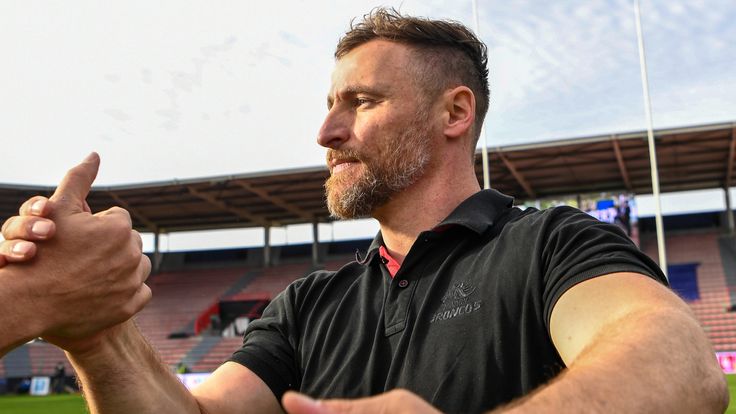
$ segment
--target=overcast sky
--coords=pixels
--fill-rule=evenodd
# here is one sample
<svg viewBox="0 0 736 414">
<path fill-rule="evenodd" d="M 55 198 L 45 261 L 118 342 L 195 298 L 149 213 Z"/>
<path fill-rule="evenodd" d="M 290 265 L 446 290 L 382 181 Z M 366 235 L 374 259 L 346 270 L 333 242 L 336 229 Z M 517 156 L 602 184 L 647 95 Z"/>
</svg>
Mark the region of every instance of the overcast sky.
<svg viewBox="0 0 736 414">
<path fill-rule="evenodd" d="M 379 5 L 395 6 L 407 14 L 456 19 L 473 28 L 472 1 L 282 1 L 278 2 L 142 1 L 109 2 L 87 1 L 66 2 L 40 1 L 7 3 L 0 14 L 0 136 L 2 152 L 1 183 L 53 185 L 73 165 L 94 149 L 103 157 L 97 185 L 145 182 L 323 165 L 324 151 L 314 141 L 323 117 L 335 44 L 352 19 Z M 632 0 L 530 1 L 479 0 L 480 36 L 489 46 L 492 99 L 486 129 L 489 147 L 520 143 L 645 129 Z M 733 0 L 642 0 L 642 20 L 646 45 L 655 128 L 681 126 L 736 120 L 736 5 Z"/>
<path fill-rule="evenodd" d="M 187 178 L 322 165 L 325 152 L 314 141 L 324 114 L 334 46 L 351 19 L 379 4 L 393 5 L 410 14 L 456 19 L 473 27 L 471 1 L 406 1 L 400 2 L 348 1 L 213 2 L 179 1 L 73 2 L 40 1 L 7 3 L 0 14 L 0 108 L 3 157 L 0 182 L 54 185 L 66 169 L 95 149 L 103 158 L 98 184 L 102 185 Z M 489 45 L 492 101 L 487 127 L 488 146 L 645 129 L 632 0 L 526 1 L 479 0 L 480 36 Z M 736 120 L 736 4 L 731 0 L 642 0 L 642 8 L 655 128 Z"/>
</svg>

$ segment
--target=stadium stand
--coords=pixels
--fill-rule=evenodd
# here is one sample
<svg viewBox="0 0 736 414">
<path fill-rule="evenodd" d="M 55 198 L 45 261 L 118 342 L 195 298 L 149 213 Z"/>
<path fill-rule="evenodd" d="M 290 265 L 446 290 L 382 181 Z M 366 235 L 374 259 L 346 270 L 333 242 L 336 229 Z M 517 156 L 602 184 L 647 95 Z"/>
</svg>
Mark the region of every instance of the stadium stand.
<svg viewBox="0 0 736 414">
<path fill-rule="evenodd" d="M 166 338 L 172 333 L 179 332 L 189 333 L 193 332 L 193 323 L 198 313 L 207 307 L 213 300 L 226 292 L 229 287 L 246 275 L 247 270 L 243 268 L 193 270 L 174 272 L 166 272 L 150 277 L 149 282 L 154 298 L 136 318 L 138 325 L 151 339 Z"/>
<path fill-rule="evenodd" d="M 170 366 L 174 367 L 188 355 L 189 351 L 200 345 L 203 337 L 192 337 L 196 317 L 216 299 L 247 274 L 247 269 L 240 267 L 234 268 L 207 269 L 167 272 L 150 277 L 149 282 L 154 297 L 147 306 L 136 318 L 136 322 L 151 343 L 161 354 L 163 361 Z M 176 339 L 169 339 L 170 336 L 179 337 Z"/>
<path fill-rule="evenodd" d="M 148 278 L 154 296 L 151 303 L 135 318 L 142 331 L 172 369 L 182 362 L 193 372 L 212 372 L 241 345 L 242 340 L 239 336 L 226 338 L 207 331 L 200 335 L 194 335 L 194 322 L 201 313 L 221 299 L 240 294 L 267 294 L 273 298 L 290 283 L 314 270 L 308 249 L 298 248 L 307 252 L 301 256 L 287 253 L 280 264 L 267 268 L 240 260 L 248 254 L 228 254 L 239 259 L 227 264 L 222 261 L 223 252 L 197 252 L 198 260 L 179 261 L 175 267 Z M 718 227 L 692 228 L 684 227 L 668 233 L 667 240 L 668 256 L 672 266 L 688 264 L 697 272 L 697 298 L 688 301 L 697 317 L 708 333 L 717 351 L 736 351 L 736 313 L 728 311 L 731 304 L 726 274 L 729 261 L 735 264 L 733 238 L 725 239 Z M 14 350 L 2 359 L 0 374 L 5 377 L 25 377 L 33 375 L 52 375 L 56 364 L 63 360 L 70 375 L 73 371 L 60 349 L 41 341 L 36 341 Z M 327 257 L 318 268 L 336 270 L 354 258 L 355 249 L 366 249 L 368 240 L 329 244 L 325 250 Z M 657 255 L 655 238 L 645 222 L 641 240 L 642 249 L 656 260 Z M 209 264 L 204 258 L 209 257 L 215 260 Z"/>
<path fill-rule="evenodd" d="M 209 351 L 206 355 L 201 356 L 197 362 L 189 365 L 193 372 L 212 372 L 221 364 L 231 356 L 233 352 L 241 346 L 242 342 L 242 337 L 235 337 L 227 338 L 217 337 L 218 341 Z"/>
<path fill-rule="evenodd" d="M 697 264 L 697 282 L 698 298 L 693 300 L 684 299 L 688 302 L 694 313 L 708 334 L 716 351 L 731 351 L 736 350 L 736 313 L 730 312 L 730 302 L 729 291 L 726 280 L 722 252 L 719 246 L 723 237 L 719 229 L 692 229 L 690 230 L 680 230 L 666 237 L 667 258 L 670 264 L 669 269 L 684 264 Z M 656 261 L 657 257 L 657 251 L 656 242 L 650 233 L 647 238 L 642 239 L 642 249 Z"/>
<path fill-rule="evenodd" d="M 63 362 L 68 369 L 71 368 L 62 350 L 48 343 L 37 341 L 28 345 L 29 359 L 31 363 L 31 371 L 33 375 L 53 375 L 55 366 L 59 362 Z"/>
<path fill-rule="evenodd" d="M 311 273 L 312 268 L 310 262 L 295 263 L 285 264 L 265 269 L 262 274 L 245 287 L 243 291 L 254 293 L 266 293 L 272 298 L 282 291 L 292 282 Z"/>
</svg>

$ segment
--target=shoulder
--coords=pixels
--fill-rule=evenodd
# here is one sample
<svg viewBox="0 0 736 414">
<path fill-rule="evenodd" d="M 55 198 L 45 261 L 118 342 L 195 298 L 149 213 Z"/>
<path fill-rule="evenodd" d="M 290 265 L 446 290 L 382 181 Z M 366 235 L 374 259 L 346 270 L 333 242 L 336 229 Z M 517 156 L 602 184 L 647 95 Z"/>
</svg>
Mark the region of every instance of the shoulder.
<svg viewBox="0 0 736 414">
<path fill-rule="evenodd" d="M 597 231 L 621 233 L 616 226 L 601 222 L 594 217 L 573 207 L 565 206 L 561 206 L 540 210 L 533 208 L 527 208 L 523 210 L 516 207 L 509 211 L 505 230 L 518 234 L 525 234 L 529 237 L 539 237 L 548 238 L 562 232 L 568 234 L 591 230 Z"/>
<path fill-rule="evenodd" d="M 522 210 L 517 207 L 513 208 L 511 212 L 512 217 L 511 221 L 520 221 L 527 224 L 543 222 L 568 221 L 599 222 L 596 218 L 576 208 L 568 206 L 558 206 L 540 210 L 532 207 Z"/>
<path fill-rule="evenodd" d="M 302 278 L 295 280 L 281 293 L 296 300 L 302 300 L 308 297 L 318 296 L 323 292 L 329 289 L 333 289 L 337 286 L 351 283 L 365 273 L 365 266 L 355 261 L 351 261 L 337 270 L 317 270 Z"/>
</svg>

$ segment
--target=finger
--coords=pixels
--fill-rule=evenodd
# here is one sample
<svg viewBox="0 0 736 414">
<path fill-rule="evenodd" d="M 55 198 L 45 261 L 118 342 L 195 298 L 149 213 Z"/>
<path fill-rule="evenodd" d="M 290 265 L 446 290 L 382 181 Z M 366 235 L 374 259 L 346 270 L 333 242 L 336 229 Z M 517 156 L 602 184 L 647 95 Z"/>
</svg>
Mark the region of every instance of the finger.
<svg viewBox="0 0 736 414">
<path fill-rule="evenodd" d="M 283 407 L 288 414 L 333 414 L 334 412 L 328 407 L 324 405 L 321 401 L 315 400 L 303 394 L 292 391 L 288 391 L 282 398 L 282 403 Z"/>
<path fill-rule="evenodd" d="M 51 205 L 48 201 L 48 198 L 41 196 L 35 196 L 27 200 L 20 208 L 18 213 L 22 216 L 35 216 L 48 217 L 52 211 Z"/>
<path fill-rule="evenodd" d="M 61 203 L 67 211 L 76 212 L 84 211 L 84 202 L 95 179 L 99 168 L 100 160 L 99 155 L 93 152 L 84 159 L 81 163 L 69 170 L 60 183 L 51 199 L 52 201 Z"/>
<path fill-rule="evenodd" d="M 142 251 L 143 244 L 141 235 L 140 234 L 140 233 L 135 230 L 131 230 L 134 241 L 135 241 L 138 248 L 138 250 Z"/>
<path fill-rule="evenodd" d="M 114 206 L 107 210 L 102 211 L 94 214 L 95 216 L 100 217 L 104 217 L 108 216 L 124 218 L 127 222 L 129 228 L 132 228 L 132 220 L 128 211 L 120 207 Z"/>
<path fill-rule="evenodd" d="M 141 259 L 141 263 L 139 265 L 139 269 L 141 276 L 142 283 L 143 282 L 145 282 L 149 276 L 151 272 L 152 266 L 150 259 L 146 255 L 142 255 Z"/>
<path fill-rule="evenodd" d="M 149 286 L 143 283 L 137 292 L 136 291 L 135 300 L 140 305 L 136 311 L 136 313 L 140 312 L 150 301 L 152 298 L 152 292 Z"/>
<path fill-rule="evenodd" d="M 4 267 L 7 263 L 7 261 L 3 255 L 0 255 L 0 268 Z"/>
<path fill-rule="evenodd" d="M 132 297 L 121 309 L 124 313 L 123 316 L 125 320 L 129 319 L 135 315 L 143 309 L 150 301 L 152 297 L 152 292 L 149 286 L 145 284 L 142 284 Z"/>
<path fill-rule="evenodd" d="M 91 213 L 91 209 L 87 201 L 85 199 L 83 207 L 83 211 L 88 212 L 86 213 Z"/>
<path fill-rule="evenodd" d="M 24 240 L 33 241 L 46 240 L 54 236 L 56 227 L 54 222 L 45 218 L 30 216 L 15 216 L 6 220 L 2 227 L 2 235 L 7 240 Z"/>
<path fill-rule="evenodd" d="M 8 262 L 21 262 L 29 260 L 36 255 L 36 245 L 32 242 L 21 240 L 4 240 L 0 245 L 0 255 L 4 256 L 5 260 Z"/>
</svg>

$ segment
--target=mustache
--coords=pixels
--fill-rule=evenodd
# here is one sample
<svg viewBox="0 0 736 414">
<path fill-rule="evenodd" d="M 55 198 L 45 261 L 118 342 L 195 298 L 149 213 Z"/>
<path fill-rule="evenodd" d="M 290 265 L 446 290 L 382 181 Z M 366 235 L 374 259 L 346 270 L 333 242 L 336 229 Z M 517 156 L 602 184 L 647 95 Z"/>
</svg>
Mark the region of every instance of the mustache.
<svg viewBox="0 0 736 414">
<path fill-rule="evenodd" d="M 328 149 L 326 155 L 326 161 L 328 166 L 332 160 L 354 160 L 363 161 L 363 156 L 358 151 L 350 149 L 342 150 Z"/>
</svg>

